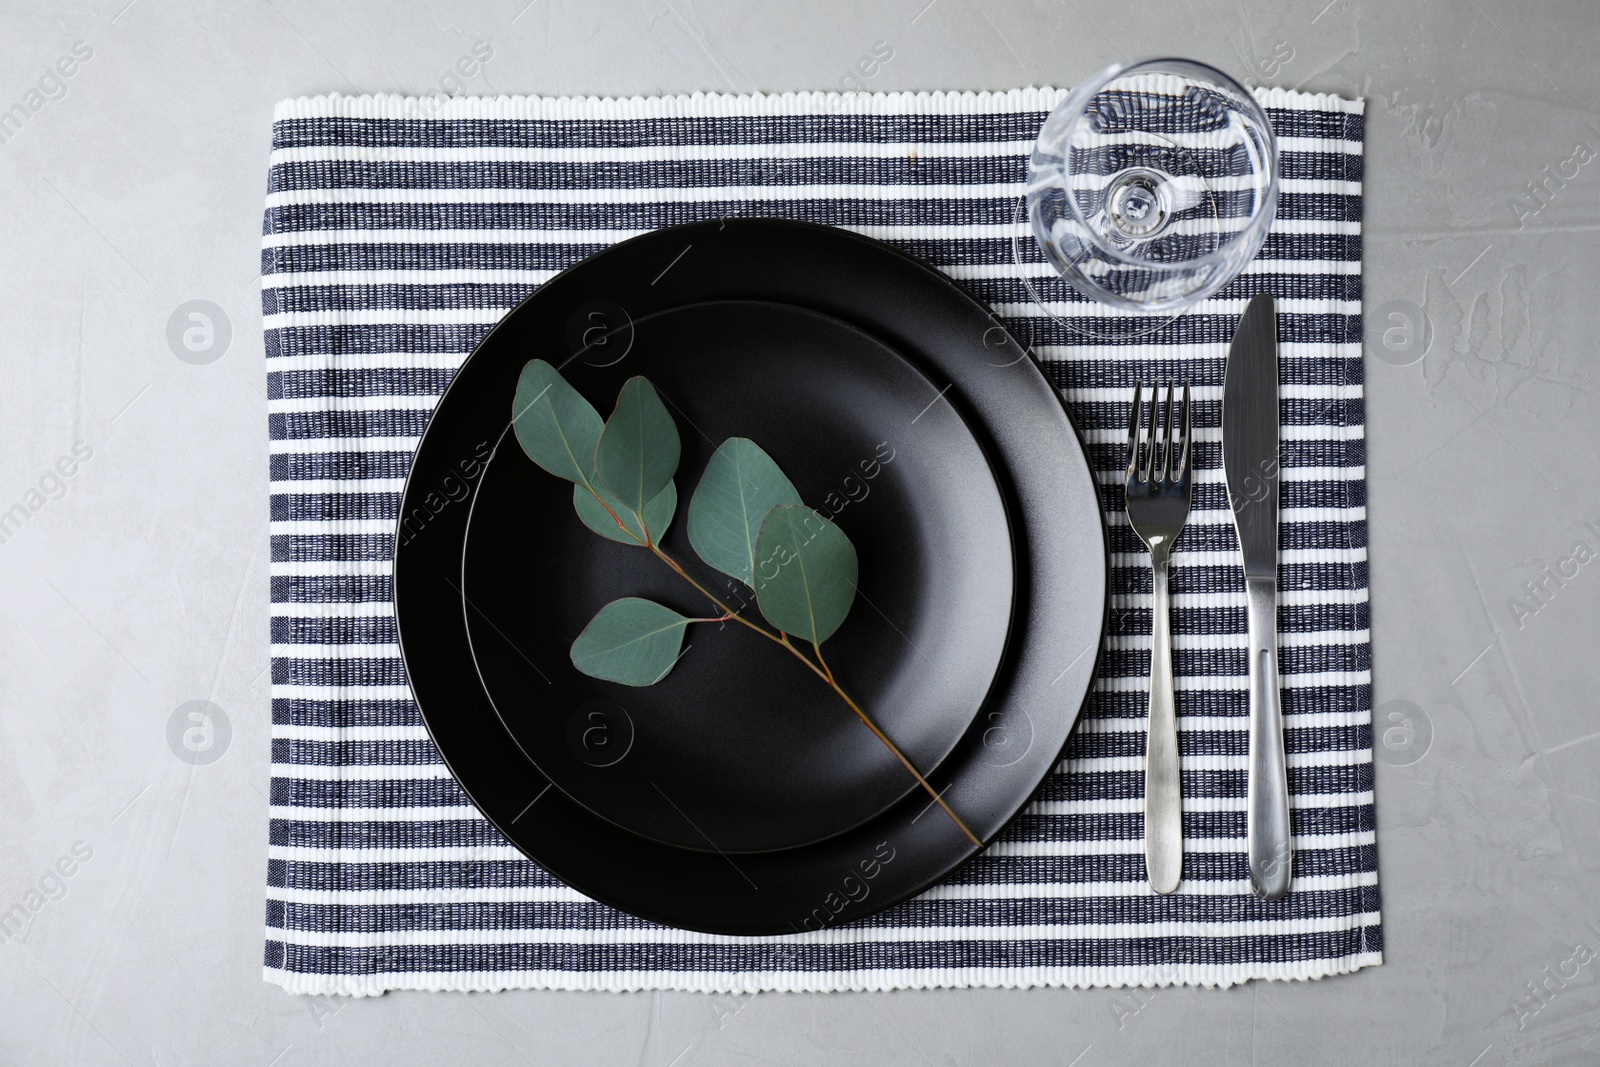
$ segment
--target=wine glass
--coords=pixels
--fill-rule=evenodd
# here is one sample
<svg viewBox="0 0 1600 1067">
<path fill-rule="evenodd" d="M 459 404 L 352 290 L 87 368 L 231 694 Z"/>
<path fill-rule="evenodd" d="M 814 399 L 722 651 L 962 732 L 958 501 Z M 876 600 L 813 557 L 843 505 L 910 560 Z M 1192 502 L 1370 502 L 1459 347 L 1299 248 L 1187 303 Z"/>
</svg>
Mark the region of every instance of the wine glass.
<svg viewBox="0 0 1600 1067">
<path fill-rule="evenodd" d="M 1238 275 L 1261 248 L 1276 211 L 1278 189 L 1276 142 L 1266 113 L 1250 92 L 1221 71 L 1197 62 L 1178 59 L 1153 59 L 1109 68 L 1076 89 L 1048 116 L 1030 156 L 1024 204 L 1031 230 L 1044 257 L 1077 293 L 1109 307 L 1056 316 L 1076 331 L 1094 336 L 1137 336 L 1160 328 L 1179 312 L 1210 295 Z M 1014 245 L 1019 265 L 1031 257 Z"/>
</svg>

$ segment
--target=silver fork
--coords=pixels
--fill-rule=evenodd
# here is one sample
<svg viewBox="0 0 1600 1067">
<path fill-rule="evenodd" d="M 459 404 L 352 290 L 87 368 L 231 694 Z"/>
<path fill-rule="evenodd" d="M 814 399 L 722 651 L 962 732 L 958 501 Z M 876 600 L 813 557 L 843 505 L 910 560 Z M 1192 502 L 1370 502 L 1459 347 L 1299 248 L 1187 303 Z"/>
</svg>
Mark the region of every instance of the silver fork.
<svg viewBox="0 0 1600 1067">
<path fill-rule="evenodd" d="M 1174 893 L 1181 879 L 1183 859 L 1182 808 L 1172 660 L 1168 566 L 1172 546 L 1184 527 L 1190 510 L 1192 482 L 1190 452 L 1192 417 L 1188 383 L 1183 384 L 1181 453 L 1173 434 L 1176 420 L 1173 382 L 1167 381 L 1164 430 L 1157 439 L 1162 408 L 1156 384 L 1152 382 L 1148 429 L 1141 449 L 1140 434 L 1143 382 L 1137 382 L 1129 420 L 1129 452 L 1125 486 L 1125 505 L 1130 525 L 1150 551 L 1153 595 L 1151 658 L 1145 781 L 1145 851 L 1148 882 L 1155 893 Z"/>
</svg>

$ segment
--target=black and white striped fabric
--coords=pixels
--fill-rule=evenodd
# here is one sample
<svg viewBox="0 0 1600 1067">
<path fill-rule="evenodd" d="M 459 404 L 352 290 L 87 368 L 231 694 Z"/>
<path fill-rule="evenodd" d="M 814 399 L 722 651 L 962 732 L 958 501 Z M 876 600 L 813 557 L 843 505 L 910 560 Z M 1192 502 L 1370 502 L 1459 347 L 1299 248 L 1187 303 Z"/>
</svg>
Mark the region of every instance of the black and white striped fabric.
<svg viewBox="0 0 1600 1067">
<path fill-rule="evenodd" d="M 295 992 L 374 994 L 390 989 L 830 990 L 949 986 L 1230 984 L 1254 978 L 1312 978 L 1381 963 L 1373 806 L 1360 307 L 1362 104 L 1333 97 L 1261 90 L 1282 149 L 1282 204 L 1267 244 L 1246 275 L 1157 335 L 1118 343 L 1088 343 L 1059 319 L 1088 313 L 1041 261 L 1016 266 L 1017 201 L 1030 142 L 1063 90 L 1032 89 L 998 93 L 717 95 L 634 100 L 327 97 L 286 101 L 277 109 L 265 219 L 263 303 L 271 425 L 273 760 L 265 977 Z M 946 883 L 863 924 L 781 939 L 795 950 L 657 927 L 583 898 L 511 848 L 468 802 L 430 742 L 404 680 L 390 597 L 390 549 L 403 479 L 432 406 L 472 347 L 509 308 L 557 271 L 623 238 L 673 223 L 739 215 L 779 215 L 841 226 L 881 239 L 936 265 L 1001 313 L 1066 395 L 1104 484 L 1112 559 L 1111 635 L 1087 713 L 1041 797 L 996 844 Z M 1296 857 L 1294 893 L 1271 905 L 1254 900 L 1245 881 L 1245 602 L 1220 464 L 1220 394 L 1227 343 L 1248 296 L 1261 290 L 1278 297 L 1284 399 L 1280 634 Z M 1119 508 L 1126 408 L 1134 379 L 1170 376 L 1195 382 L 1198 471 L 1193 516 L 1173 558 L 1175 652 L 1183 766 L 1187 875 L 1179 895 L 1155 898 L 1144 883 L 1141 834 L 1143 724 L 1150 624 L 1148 561 Z M 1024 274 L 1052 306 L 1033 302 Z"/>
</svg>

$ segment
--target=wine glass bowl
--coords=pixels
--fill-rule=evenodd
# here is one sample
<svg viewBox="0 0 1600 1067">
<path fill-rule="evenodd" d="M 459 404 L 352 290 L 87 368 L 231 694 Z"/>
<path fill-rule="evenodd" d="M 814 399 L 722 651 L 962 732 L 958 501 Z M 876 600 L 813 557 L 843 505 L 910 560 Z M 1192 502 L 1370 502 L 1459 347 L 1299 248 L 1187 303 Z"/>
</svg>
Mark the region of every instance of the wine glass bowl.
<svg viewBox="0 0 1600 1067">
<path fill-rule="evenodd" d="M 1171 315 L 1210 295 L 1238 275 L 1261 248 L 1276 211 L 1278 192 L 1276 144 L 1267 115 L 1251 93 L 1225 74 L 1201 63 L 1176 59 L 1158 59 L 1111 67 L 1078 88 L 1047 118 L 1030 156 L 1025 201 L 1032 231 L 1047 260 L 1082 296 L 1129 312 Z"/>
</svg>

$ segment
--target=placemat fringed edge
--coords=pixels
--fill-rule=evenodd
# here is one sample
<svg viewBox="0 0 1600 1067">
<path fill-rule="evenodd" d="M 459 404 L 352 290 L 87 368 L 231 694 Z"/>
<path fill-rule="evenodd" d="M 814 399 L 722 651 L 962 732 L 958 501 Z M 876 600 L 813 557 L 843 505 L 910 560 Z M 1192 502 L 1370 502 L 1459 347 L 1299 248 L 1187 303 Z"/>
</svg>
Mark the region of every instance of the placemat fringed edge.
<svg viewBox="0 0 1600 1067">
<path fill-rule="evenodd" d="M 1064 90 L 1047 85 L 999 91 L 797 92 L 742 94 L 700 93 L 652 97 L 537 96 L 513 95 L 486 97 L 409 96 L 397 94 L 331 94 L 284 99 L 275 106 L 274 121 L 326 117 L 384 120 L 482 120 L 489 121 L 632 120 L 677 118 L 792 116 L 800 114 L 894 115 L 912 113 L 1000 113 L 1046 111 L 1054 107 Z M 1364 100 L 1271 87 L 1254 89 L 1257 99 L 1266 107 L 1288 107 L 1359 115 L 1364 113 Z"/>
</svg>

